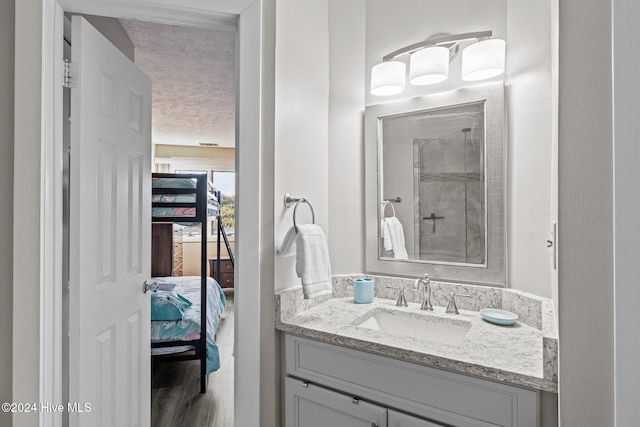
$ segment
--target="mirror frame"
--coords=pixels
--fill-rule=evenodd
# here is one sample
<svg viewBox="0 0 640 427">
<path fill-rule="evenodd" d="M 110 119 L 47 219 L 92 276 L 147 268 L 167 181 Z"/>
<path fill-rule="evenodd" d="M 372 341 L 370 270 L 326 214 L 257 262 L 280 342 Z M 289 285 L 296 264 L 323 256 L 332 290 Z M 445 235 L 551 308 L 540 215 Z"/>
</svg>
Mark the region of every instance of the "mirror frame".
<svg viewBox="0 0 640 427">
<path fill-rule="evenodd" d="M 432 94 L 401 101 L 370 106 L 365 109 L 365 203 L 366 229 L 366 273 L 375 274 L 422 277 L 427 272 L 433 280 L 448 281 L 505 287 L 507 274 L 507 257 L 506 244 L 507 238 L 506 191 L 507 155 L 505 110 L 504 105 L 504 83 L 500 81 L 447 92 Z M 481 101 L 485 101 L 485 147 L 486 219 L 487 223 L 486 236 L 487 257 L 485 265 L 476 265 L 436 262 L 415 259 L 403 260 L 379 257 L 380 209 L 382 198 L 382 118 L 392 116 L 442 108 Z"/>
</svg>

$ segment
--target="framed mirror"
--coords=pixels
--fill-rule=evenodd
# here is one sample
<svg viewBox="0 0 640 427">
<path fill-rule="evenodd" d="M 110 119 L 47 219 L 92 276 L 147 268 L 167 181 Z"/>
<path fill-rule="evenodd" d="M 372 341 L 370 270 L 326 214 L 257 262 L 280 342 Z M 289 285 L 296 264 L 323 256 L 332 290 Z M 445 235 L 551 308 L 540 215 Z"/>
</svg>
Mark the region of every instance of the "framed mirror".
<svg viewBox="0 0 640 427">
<path fill-rule="evenodd" d="M 371 273 L 417 276 L 429 273 L 432 279 L 504 286 L 506 278 L 505 168 L 506 154 L 504 136 L 504 86 L 501 82 L 369 107 L 365 111 L 367 240 L 366 251 L 367 271 Z"/>
</svg>

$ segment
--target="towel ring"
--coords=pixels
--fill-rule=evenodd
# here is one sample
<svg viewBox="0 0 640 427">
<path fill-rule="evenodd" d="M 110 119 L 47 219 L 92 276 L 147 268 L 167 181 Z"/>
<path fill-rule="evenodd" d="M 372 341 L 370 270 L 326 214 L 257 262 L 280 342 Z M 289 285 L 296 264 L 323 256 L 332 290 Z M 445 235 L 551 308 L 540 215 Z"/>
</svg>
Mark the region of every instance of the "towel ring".
<svg viewBox="0 0 640 427">
<path fill-rule="evenodd" d="M 298 230 L 296 220 L 296 216 L 297 210 L 300 204 L 304 203 L 308 205 L 312 215 L 312 223 L 315 224 L 315 214 L 312 206 L 309 201 L 304 198 L 297 198 L 293 197 L 290 193 L 286 193 L 284 197 L 284 205 L 289 208 L 295 203 L 293 215 L 293 225 L 297 234 Z"/>
<path fill-rule="evenodd" d="M 393 217 L 395 217 L 396 216 L 395 207 L 394 207 L 392 202 L 387 200 L 381 202 L 383 206 L 382 215 L 383 218 L 385 218 L 385 214 L 387 206 L 391 206 Z"/>
</svg>

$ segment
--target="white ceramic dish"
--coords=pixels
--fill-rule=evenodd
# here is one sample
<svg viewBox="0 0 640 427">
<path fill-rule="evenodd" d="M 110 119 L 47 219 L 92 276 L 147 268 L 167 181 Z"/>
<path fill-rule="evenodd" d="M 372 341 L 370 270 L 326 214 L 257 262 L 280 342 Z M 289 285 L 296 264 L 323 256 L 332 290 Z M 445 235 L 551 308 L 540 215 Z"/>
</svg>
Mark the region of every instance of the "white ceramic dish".
<svg viewBox="0 0 640 427">
<path fill-rule="evenodd" d="M 497 309 L 490 308 L 480 309 L 480 313 L 483 319 L 489 322 L 500 325 L 513 325 L 520 317 L 516 314 L 505 310 Z"/>
</svg>

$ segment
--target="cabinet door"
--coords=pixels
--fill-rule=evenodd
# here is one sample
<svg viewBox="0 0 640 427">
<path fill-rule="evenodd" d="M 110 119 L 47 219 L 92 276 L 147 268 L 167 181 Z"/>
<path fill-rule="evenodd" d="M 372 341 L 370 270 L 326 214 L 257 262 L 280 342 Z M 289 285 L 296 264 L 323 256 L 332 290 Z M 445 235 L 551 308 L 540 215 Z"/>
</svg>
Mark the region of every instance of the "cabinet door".
<svg viewBox="0 0 640 427">
<path fill-rule="evenodd" d="M 383 407 L 366 402 L 360 401 L 349 396 L 345 395 L 295 379 L 286 377 L 285 384 L 286 427 L 387 427 L 387 409 Z"/>
<path fill-rule="evenodd" d="M 388 427 L 444 427 L 444 425 L 405 414 L 389 409 L 388 412 Z"/>
</svg>

